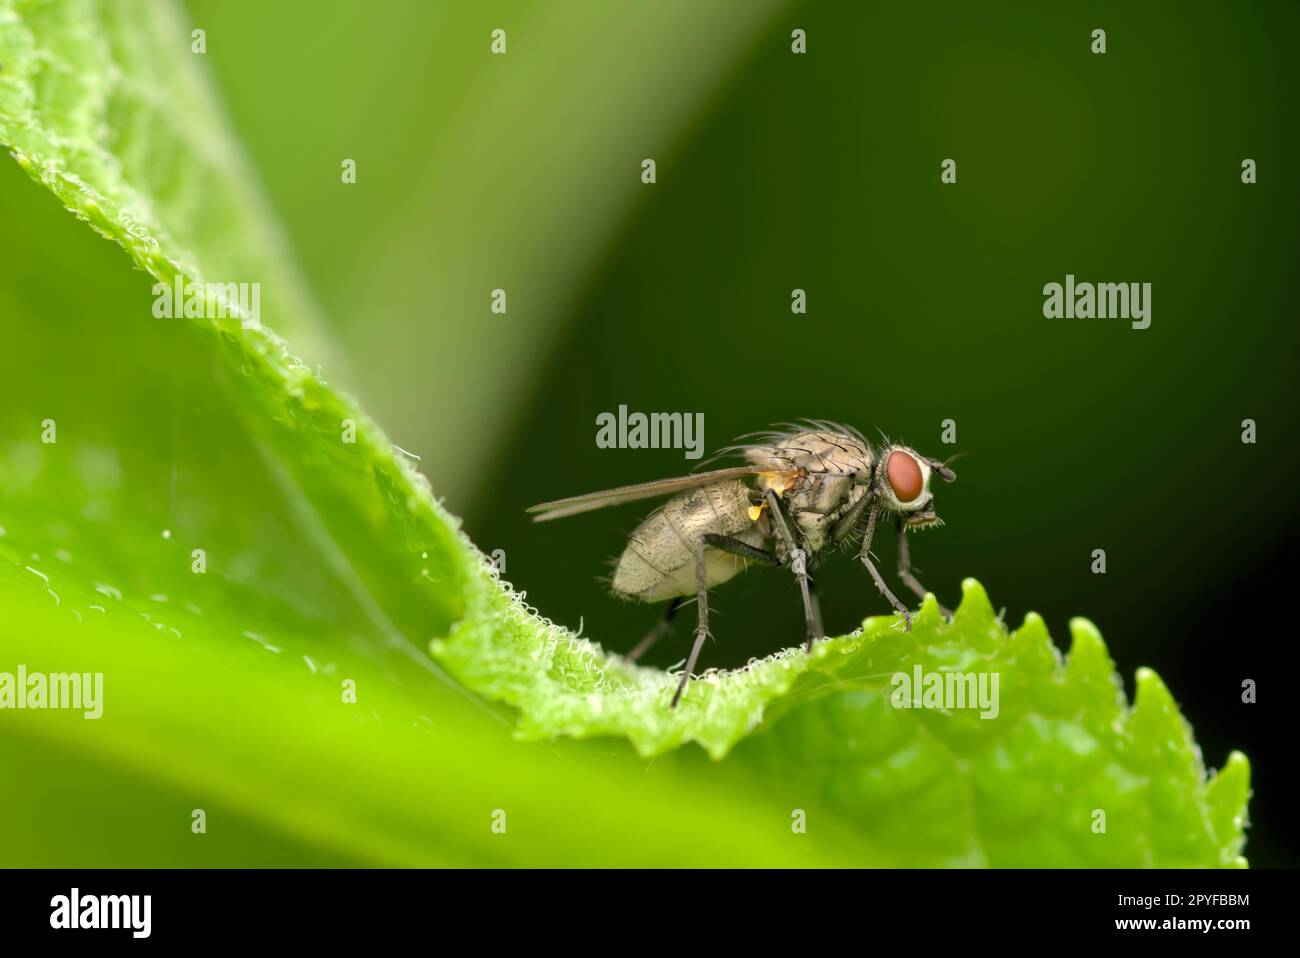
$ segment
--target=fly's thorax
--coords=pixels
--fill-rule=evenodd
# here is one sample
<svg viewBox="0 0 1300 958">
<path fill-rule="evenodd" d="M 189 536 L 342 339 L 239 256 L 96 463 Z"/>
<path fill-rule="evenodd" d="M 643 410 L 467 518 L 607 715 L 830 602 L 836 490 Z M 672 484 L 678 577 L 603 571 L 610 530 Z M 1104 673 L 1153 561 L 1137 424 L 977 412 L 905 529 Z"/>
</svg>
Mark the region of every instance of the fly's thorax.
<svg viewBox="0 0 1300 958">
<path fill-rule="evenodd" d="M 746 453 L 752 463 L 770 472 L 760 475 L 757 484 L 760 489 L 770 489 L 782 498 L 795 527 L 793 531 L 805 551 L 814 554 L 824 549 L 831 539 L 837 522 L 852 502 L 865 495 L 872 473 L 872 452 L 865 440 L 853 435 L 832 430 L 812 429 L 775 437 L 769 442 L 750 447 Z"/>
<path fill-rule="evenodd" d="M 854 436 L 828 431 L 805 431 L 782 437 L 772 442 L 749 447 L 746 453 L 751 462 L 763 468 L 777 472 L 800 470 L 812 475 L 854 476 L 862 480 L 868 479 L 871 473 L 872 455 L 870 448 L 864 441 Z"/>
<path fill-rule="evenodd" d="M 788 497 L 789 508 L 807 552 L 818 553 L 827 546 L 841 518 L 853 508 L 868 492 L 868 485 L 851 475 L 809 475 L 800 489 Z"/>
<path fill-rule="evenodd" d="M 851 476 L 844 475 L 808 474 L 799 486 L 787 496 L 791 509 L 797 512 L 806 512 L 830 516 L 836 514 L 848 497 L 855 484 L 855 479 Z"/>
</svg>

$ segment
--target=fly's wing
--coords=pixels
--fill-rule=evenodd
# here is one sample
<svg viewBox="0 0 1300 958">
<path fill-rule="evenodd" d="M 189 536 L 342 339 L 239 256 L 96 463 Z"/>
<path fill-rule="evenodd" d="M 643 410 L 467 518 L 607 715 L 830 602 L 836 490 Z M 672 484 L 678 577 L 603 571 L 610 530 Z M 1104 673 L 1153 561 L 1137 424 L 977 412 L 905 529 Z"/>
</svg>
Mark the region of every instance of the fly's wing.
<svg viewBox="0 0 1300 958">
<path fill-rule="evenodd" d="M 748 477 L 770 471 L 754 466 L 741 466 L 721 469 L 674 478 L 624 486 L 535 505 L 525 511 L 534 515 L 535 522 L 546 521 L 620 504 L 673 494 L 719 481 Z"/>
</svg>

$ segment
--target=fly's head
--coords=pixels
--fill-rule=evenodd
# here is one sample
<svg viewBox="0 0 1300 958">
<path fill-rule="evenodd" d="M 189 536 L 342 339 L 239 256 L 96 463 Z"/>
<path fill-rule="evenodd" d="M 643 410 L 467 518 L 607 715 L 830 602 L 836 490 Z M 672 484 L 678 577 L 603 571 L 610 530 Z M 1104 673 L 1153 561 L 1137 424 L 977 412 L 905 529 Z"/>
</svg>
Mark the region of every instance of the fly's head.
<svg viewBox="0 0 1300 958">
<path fill-rule="evenodd" d="M 885 508 L 901 516 L 907 529 L 912 530 L 943 524 L 935 511 L 931 482 L 935 476 L 948 482 L 955 480 L 955 473 L 944 463 L 924 457 L 911 448 L 891 443 L 882 450 L 874 481 L 876 496 Z"/>
</svg>

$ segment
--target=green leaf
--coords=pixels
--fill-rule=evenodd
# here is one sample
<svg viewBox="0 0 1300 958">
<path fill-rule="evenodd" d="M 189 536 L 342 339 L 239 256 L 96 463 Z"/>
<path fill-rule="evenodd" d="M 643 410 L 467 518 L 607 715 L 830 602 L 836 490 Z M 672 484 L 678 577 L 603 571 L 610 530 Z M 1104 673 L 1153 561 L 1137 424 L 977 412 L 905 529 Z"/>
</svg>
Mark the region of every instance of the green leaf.
<svg viewBox="0 0 1300 958">
<path fill-rule="evenodd" d="M 187 48 L 187 33 L 165 4 L 0 2 L 0 138 L 19 162 L 0 173 L 6 216 L 25 227 L 0 237 L 0 303 L 11 337 L 0 363 L 10 400 L 0 413 L 0 671 L 103 673 L 103 717 L 36 709 L 0 712 L 0 761 L 24 787 L 0 790 L 0 815 L 36 823 L 0 851 L 2 865 L 211 863 L 917 865 L 1240 865 L 1250 768 L 1239 753 L 1209 782 L 1189 730 L 1155 673 L 1140 672 L 1136 705 L 1129 709 L 1100 636 L 1079 619 L 1064 663 L 1035 615 L 1009 634 L 972 580 L 952 624 L 927 600 L 909 633 L 893 618 L 868 619 L 860 633 L 820 643 L 810 658 L 797 648 L 693 682 L 678 711 L 666 708 L 676 677 L 637 667 L 539 618 L 496 577 L 415 468 L 353 402 L 300 360 L 274 329 L 316 360 L 332 352 L 311 302 Z M 155 320 L 150 286 L 177 280 L 264 283 L 263 325 L 246 328 L 240 319 Z M 999 675 L 998 715 L 893 707 L 893 677 L 914 671 Z M 130 258 L 101 242 L 18 176 L 19 167 Z M 206 833 L 191 830 L 197 808 L 206 814 Z"/>
<path fill-rule="evenodd" d="M 292 338 L 298 355 L 337 365 L 340 360 L 325 343 L 319 313 L 295 268 L 282 255 L 286 240 L 264 202 L 245 156 L 230 136 L 206 77 L 195 66 L 187 34 L 171 3 L 92 0 L 3 0 L 0 4 L 0 120 L 5 142 L 24 171 L 54 192 L 70 212 L 125 249 L 137 266 L 169 285 L 179 275 L 201 283 L 260 282 L 270 294 L 260 310 L 265 324 Z"/>
<path fill-rule="evenodd" d="M 711 672 L 691 684 L 677 711 L 666 708 L 677 679 L 656 670 L 635 668 L 484 589 L 479 591 L 450 639 L 433 643 L 436 657 L 471 688 L 520 708 L 520 737 L 624 735 L 647 757 L 694 740 L 720 760 L 740 741 L 729 762 L 753 766 L 761 781 L 793 807 L 814 808 L 855 826 L 895 862 L 912 865 L 1181 867 L 1242 864 L 1243 816 L 1250 785 L 1246 756 L 1233 752 L 1223 773 L 1209 783 L 1191 731 L 1154 671 L 1139 672 L 1137 703 L 1131 710 L 1098 630 L 1083 618 L 1072 621 L 1070 655 L 1063 661 L 1040 618 L 1032 614 L 1012 633 L 998 620 L 980 584 L 968 578 L 953 622 L 944 621 L 932 596 L 923 605 L 909 633 L 897 617 L 868 618 L 859 634 L 819 642 L 810 657 L 795 647 L 731 672 Z M 922 675 L 997 676 L 997 709 L 898 708 L 898 676 L 912 677 Z"/>
</svg>

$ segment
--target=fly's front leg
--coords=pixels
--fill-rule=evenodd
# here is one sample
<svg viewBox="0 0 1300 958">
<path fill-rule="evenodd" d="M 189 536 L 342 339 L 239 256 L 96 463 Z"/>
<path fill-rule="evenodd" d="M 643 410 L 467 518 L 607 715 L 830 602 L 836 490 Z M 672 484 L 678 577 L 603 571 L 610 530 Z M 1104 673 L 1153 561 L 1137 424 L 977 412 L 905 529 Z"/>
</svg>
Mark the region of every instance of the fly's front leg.
<svg viewBox="0 0 1300 958">
<path fill-rule="evenodd" d="M 636 662 L 658 642 L 669 630 L 674 617 L 685 600 L 680 596 L 671 601 L 662 617 L 650 630 L 646 635 L 625 657 L 632 662 Z"/>
<path fill-rule="evenodd" d="M 693 672 L 704 641 L 708 638 L 708 614 L 707 593 L 708 587 L 705 557 L 706 544 L 702 541 L 697 546 L 696 568 L 697 578 L 697 598 L 698 620 L 695 640 L 684 671 L 671 703 L 671 709 L 676 707 Z"/>
<path fill-rule="evenodd" d="M 768 489 L 765 495 L 774 524 L 786 550 L 790 567 L 796 577 L 800 587 L 804 610 L 807 640 L 806 650 L 810 652 L 815 641 L 823 635 L 820 610 L 813 592 L 810 578 L 807 572 L 807 557 L 805 551 L 797 546 L 781 511 L 779 501 L 774 491 Z"/>
<path fill-rule="evenodd" d="M 906 537 L 906 529 L 903 521 L 900 517 L 897 523 L 898 537 L 898 559 L 899 563 L 898 572 L 899 578 L 923 601 L 928 592 L 911 571 L 909 549 Z M 944 616 L 951 617 L 951 611 L 939 603 L 939 609 Z"/>
<path fill-rule="evenodd" d="M 911 631 L 911 613 L 890 590 L 872 561 L 870 553 L 870 548 L 873 538 L 879 510 L 874 506 L 869 513 L 868 520 L 861 547 L 860 557 L 871 575 L 879 591 L 891 604 L 897 613 L 903 617 L 906 631 Z"/>
<path fill-rule="evenodd" d="M 863 511 L 871 502 L 871 495 L 863 494 L 854 505 L 849 508 L 837 521 L 831 533 L 832 541 L 838 545 L 844 542 L 857 528 L 860 522 Z"/>
</svg>

